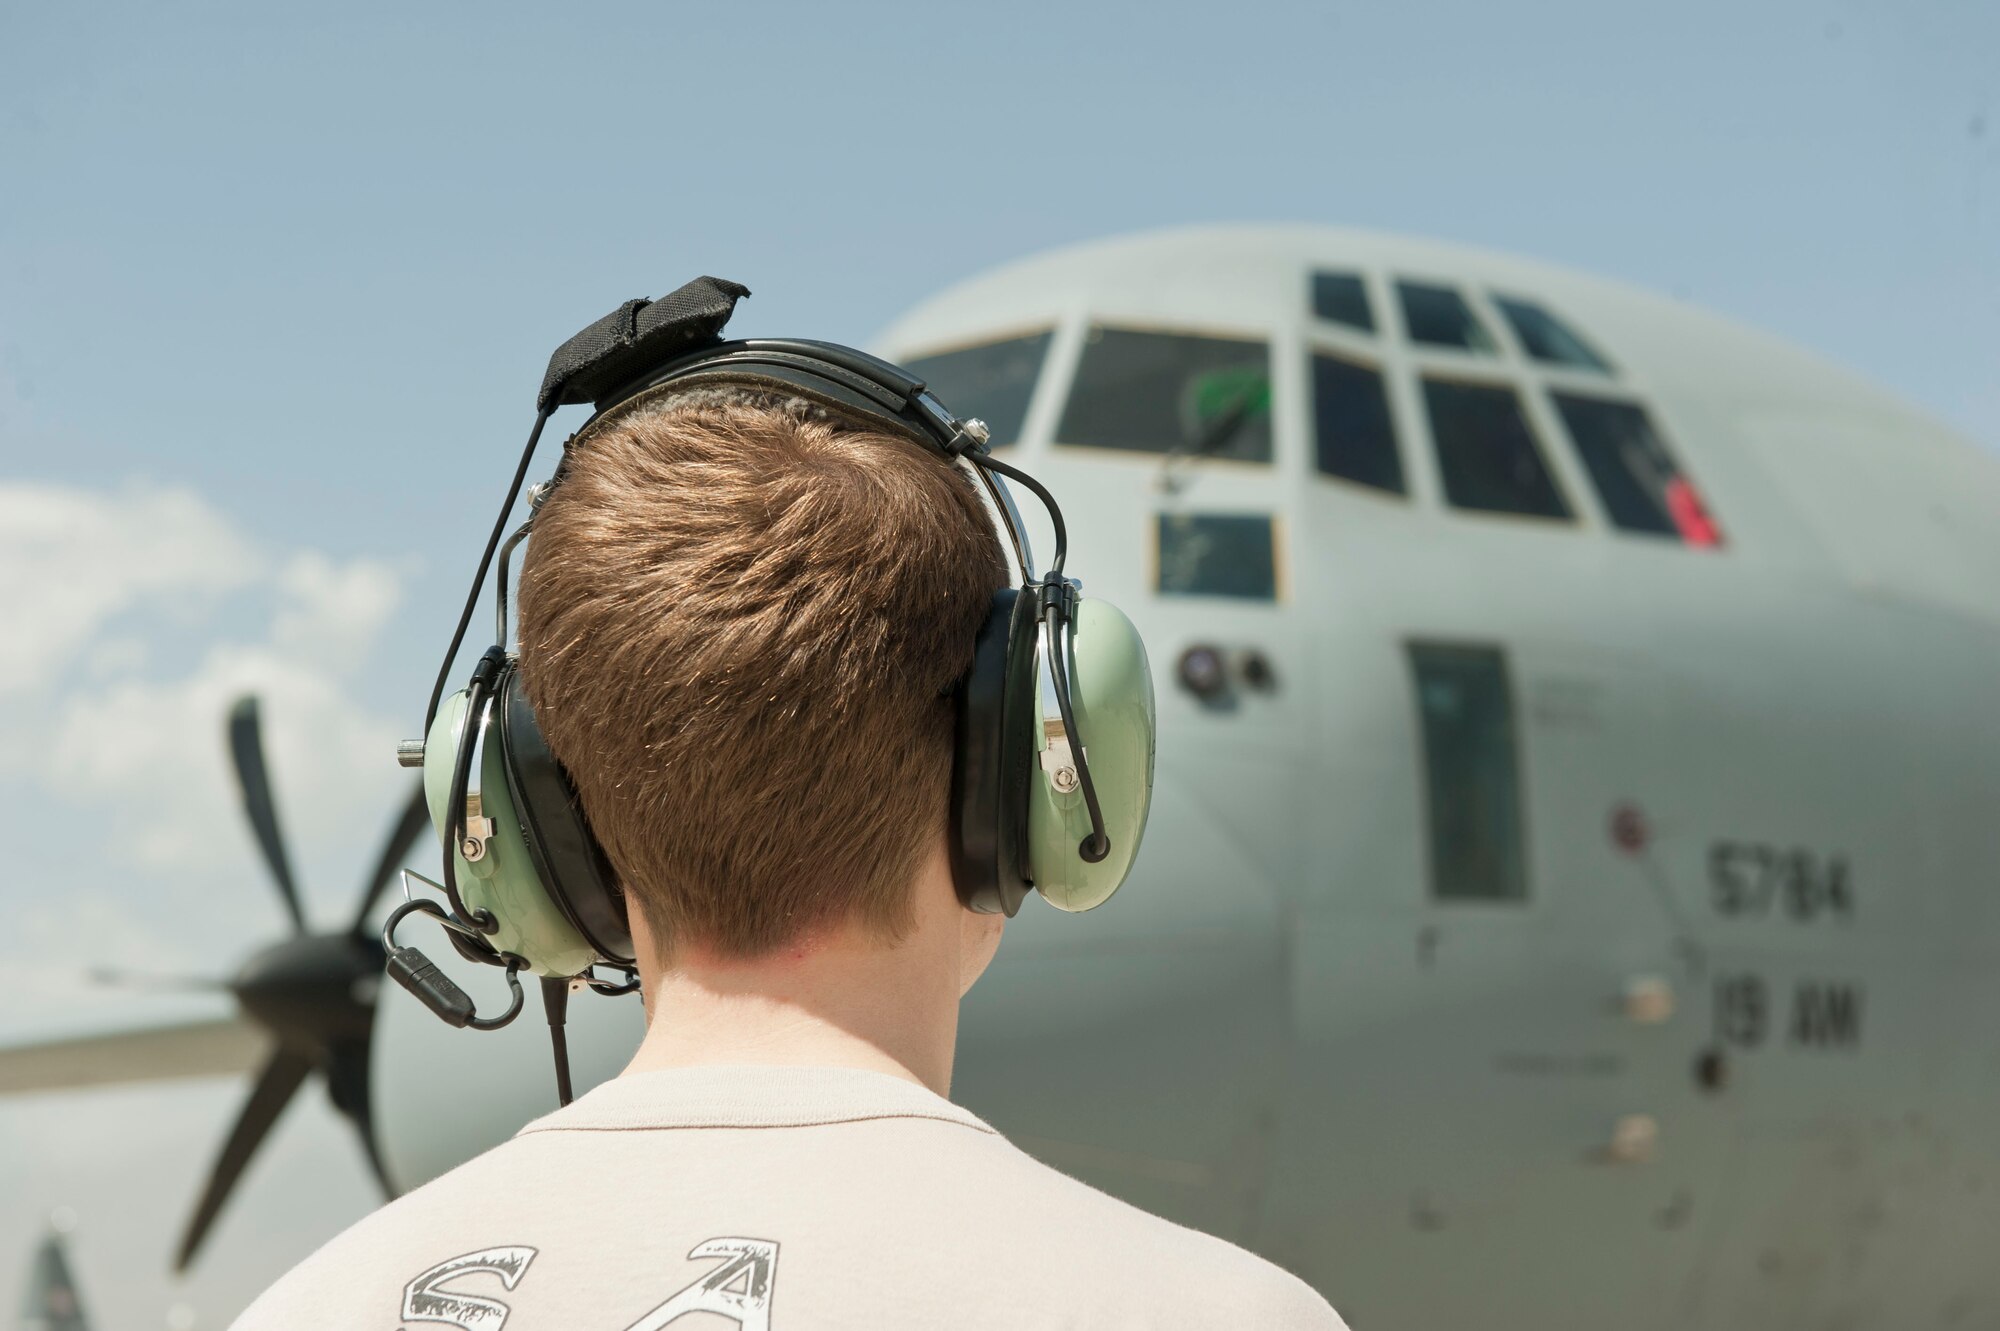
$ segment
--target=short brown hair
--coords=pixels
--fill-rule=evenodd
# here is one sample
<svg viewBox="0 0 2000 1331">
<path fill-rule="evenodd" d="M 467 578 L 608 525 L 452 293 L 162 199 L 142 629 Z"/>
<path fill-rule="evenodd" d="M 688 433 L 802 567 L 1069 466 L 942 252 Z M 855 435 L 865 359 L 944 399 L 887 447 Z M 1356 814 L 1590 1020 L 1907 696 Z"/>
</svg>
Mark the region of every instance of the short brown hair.
<svg viewBox="0 0 2000 1331">
<path fill-rule="evenodd" d="M 752 957 L 785 945 L 818 927 L 857 916 L 892 938 L 908 926 L 910 882 L 946 822 L 954 741 L 954 685 L 969 666 L 976 634 L 1007 571 L 995 530 L 968 477 L 915 440 L 857 426 L 801 401 L 734 390 L 694 390 L 611 418 L 571 446 L 561 481 L 539 511 L 521 578 L 521 672 L 547 741 L 570 774 L 625 893 L 669 951 L 690 940 L 725 956 Z"/>
</svg>

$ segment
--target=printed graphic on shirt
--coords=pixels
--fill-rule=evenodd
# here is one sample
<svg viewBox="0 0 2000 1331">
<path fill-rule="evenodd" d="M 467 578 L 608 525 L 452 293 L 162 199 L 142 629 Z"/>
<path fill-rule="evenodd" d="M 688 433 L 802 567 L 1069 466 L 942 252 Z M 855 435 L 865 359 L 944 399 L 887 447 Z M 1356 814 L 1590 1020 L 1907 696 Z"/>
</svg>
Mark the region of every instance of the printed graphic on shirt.
<svg viewBox="0 0 2000 1331">
<path fill-rule="evenodd" d="M 442 1324 L 466 1331 L 501 1331 L 510 1313 L 509 1305 L 499 1299 L 466 1293 L 460 1288 L 444 1289 L 445 1283 L 484 1272 L 497 1276 L 506 1291 L 514 1290 L 538 1251 L 528 1246 L 503 1246 L 488 1248 L 448 1259 L 419 1274 L 405 1286 L 401 1314 L 405 1322 Z"/>
<path fill-rule="evenodd" d="M 630 1326 L 625 1331 L 657 1331 L 682 1317 L 700 1311 L 731 1318 L 745 1331 L 769 1331 L 772 1294 L 779 1246 L 776 1242 L 752 1238 L 726 1237 L 707 1240 L 689 1252 L 689 1260 L 725 1258 L 722 1264 L 684 1288 Z"/>
<path fill-rule="evenodd" d="M 770 1312 L 779 1244 L 774 1241 L 741 1237 L 720 1237 L 701 1242 L 687 1255 L 690 1261 L 721 1259 L 720 1264 L 683 1287 L 624 1331 L 658 1331 L 685 1316 L 702 1312 L 729 1318 L 745 1331 L 770 1331 Z M 527 1246 L 498 1246 L 447 1259 L 419 1274 L 404 1289 L 401 1315 L 406 1323 L 440 1324 L 464 1331 L 503 1331 L 511 1306 L 497 1298 L 465 1291 L 463 1284 L 481 1273 L 496 1276 L 506 1291 L 515 1291 L 538 1250 Z"/>
</svg>

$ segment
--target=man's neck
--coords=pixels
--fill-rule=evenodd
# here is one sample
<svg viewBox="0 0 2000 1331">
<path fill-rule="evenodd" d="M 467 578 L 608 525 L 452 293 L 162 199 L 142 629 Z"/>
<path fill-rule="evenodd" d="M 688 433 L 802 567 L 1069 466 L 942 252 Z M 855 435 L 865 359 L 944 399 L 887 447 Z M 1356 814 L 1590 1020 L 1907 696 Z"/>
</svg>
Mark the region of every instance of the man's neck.
<svg viewBox="0 0 2000 1331">
<path fill-rule="evenodd" d="M 949 1090 L 962 978 L 956 929 L 930 929 L 921 921 L 908 938 L 890 948 L 859 926 L 841 927 L 810 941 L 750 960 L 724 959 L 684 945 L 668 967 L 641 967 L 648 1018 L 646 1037 L 626 1072 L 721 1064 L 853 1067 L 883 1072 L 917 1082 L 944 1096 Z M 644 927 L 635 919 L 635 938 L 642 958 L 657 954 L 638 937 Z"/>
</svg>

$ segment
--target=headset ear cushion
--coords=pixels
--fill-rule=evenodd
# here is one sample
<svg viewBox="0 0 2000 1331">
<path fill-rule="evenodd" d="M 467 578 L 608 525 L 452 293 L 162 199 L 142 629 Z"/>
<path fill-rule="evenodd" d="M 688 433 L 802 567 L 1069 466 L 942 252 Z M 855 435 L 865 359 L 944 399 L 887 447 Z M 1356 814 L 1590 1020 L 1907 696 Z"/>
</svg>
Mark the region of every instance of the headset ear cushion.
<svg viewBox="0 0 2000 1331">
<path fill-rule="evenodd" d="M 522 815 L 506 771 L 504 712 L 500 699 L 488 694 L 477 717 L 468 718 L 465 690 L 443 701 L 426 743 L 424 786 L 433 822 L 443 841 L 450 823 L 450 797 L 461 755 L 477 770 L 477 809 L 468 790 L 468 815 L 476 811 L 484 825 L 470 829 L 466 843 L 444 845 L 444 853 L 454 858 L 457 887 L 468 911 L 490 913 L 497 925 L 487 941 L 494 950 L 523 958 L 535 975 L 573 976 L 603 957 L 559 909 L 526 844 Z M 503 693 L 510 673 L 504 670 L 493 686 Z"/>
<path fill-rule="evenodd" d="M 975 644 L 973 663 L 956 691 L 957 729 L 951 797 L 951 839 L 954 880 L 962 903 L 975 911 L 1013 915 L 1032 887 L 1026 875 L 1027 800 L 1033 757 L 1037 710 L 1034 599 L 1011 587 L 996 592 Z"/>
<path fill-rule="evenodd" d="M 562 915 L 605 962 L 631 966 L 635 955 L 624 901 L 609 861 L 589 826 L 573 784 L 543 738 L 517 669 L 510 664 L 496 685 L 499 719 L 494 738 L 500 745 L 506 784 L 518 814 L 525 845 L 544 890 Z"/>
</svg>

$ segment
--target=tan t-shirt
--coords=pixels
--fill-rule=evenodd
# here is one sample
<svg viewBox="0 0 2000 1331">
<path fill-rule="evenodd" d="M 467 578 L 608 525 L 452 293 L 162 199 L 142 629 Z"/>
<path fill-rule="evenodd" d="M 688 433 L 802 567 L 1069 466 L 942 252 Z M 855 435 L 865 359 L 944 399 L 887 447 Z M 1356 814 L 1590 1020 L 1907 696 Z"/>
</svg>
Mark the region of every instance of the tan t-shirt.
<svg viewBox="0 0 2000 1331">
<path fill-rule="evenodd" d="M 973 1115 L 915 1084 L 875 1072 L 832 1068 L 712 1067 L 621 1076 L 524 1129 L 516 1138 L 366 1217 L 281 1280 L 236 1322 L 237 1331 L 308 1331 L 312 1328 L 506 1331 L 820 1331 L 833 1328 L 1244 1328 L 1343 1331 L 1327 1302 L 1296 1278 L 1233 1245 L 1139 1211 L 1034 1161 Z"/>
</svg>

